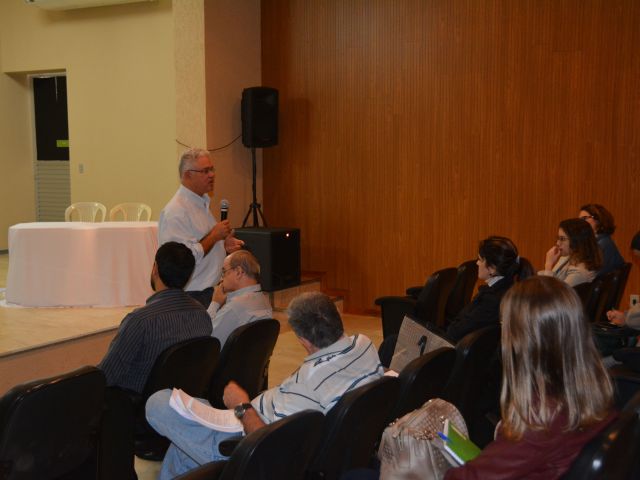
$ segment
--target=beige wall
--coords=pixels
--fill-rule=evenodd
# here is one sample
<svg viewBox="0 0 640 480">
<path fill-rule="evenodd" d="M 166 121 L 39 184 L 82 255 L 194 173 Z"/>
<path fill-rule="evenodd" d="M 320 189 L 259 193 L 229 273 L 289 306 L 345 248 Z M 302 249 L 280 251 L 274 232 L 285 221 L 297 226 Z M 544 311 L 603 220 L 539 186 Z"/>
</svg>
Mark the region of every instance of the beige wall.
<svg viewBox="0 0 640 480">
<path fill-rule="evenodd" d="M 9 0 L 0 3 L 0 39 L 2 71 L 12 76 L 3 75 L 0 84 L 0 96 L 3 100 L 2 116 L 17 117 L 21 119 L 13 147 L 0 144 L 0 168 L 5 172 L 14 170 L 16 152 L 20 152 L 20 169 L 30 171 L 32 162 L 30 97 L 25 94 L 26 72 L 43 72 L 62 69 L 67 71 L 72 201 L 98 200 L 109 207 L 124 201 L 144 201 L 152 207 L 155 218 L 177 185 L 175 146 L 176 117 L 173 18 L 170 0 L 147 3 L 56 12 L 49 12 L 26 4 L 20 0 Z M 0 212 L 0 227 L 21 221 L 34 221 L 32 178 L 21 174 L 12 184 L 14 189 L 29 192 L 30 206 L 17 213 L 13 202 Z M 11 135 L 2 118 L 0 135 Z M 9 109 L 5 108 L 5 98 L 10 98 Z M 79 173 L 80 164 L 84 165 L 84 173 Z"/>
<path fill-rule="evenodd" d="M 241 133 L 240 104 L 242 88 L 259 85 L 261 81 L 260 54 L 260 0 L 187 0 L 174 3 L 175 33 L 177 124 L 178 153 L 185 149 L 185 145 L 213 149 L 227 144 Z M 229 216 L 233 226 L 240 226 L 244 215 L 251 202 L 251 154 L 238 140 L 228 148 L 212 152 L 217 169 L 215 190 L 211 206 L 214 213 L 218 215 L 220 199 L 226 198 L 231 204 Z M 262 171 L 261 152 L 258 152 L 258 169 L 257 182 L 259 199 L 262 193 Z"/>
<path fill-rule="evenodd" d="M 10 225 L 34 218 L 33 170 L 31 160 L 30 135 L 30 119 L 28 113 L 29 104 L 28 89 L 24 78 L 15 77 L 6 75 L 0 75 L 0 168 L 2 179 L 0 183 L 0 231 L 0 250 L 8 249 L 6 232 Z"/>
<path fill-rule="evenodd" d="M 0 145 L 0 170 L 11 173 L 10 188 L 5 187 L 0 195 L 16 198 L 16 191 L 21 193 L 20 209 L 13 207 L 0 209 L 0 227 L 4 230 L 13 223 L 35 220 L 32 168 L 33 157 L 30 97 L 27 78 L 28 72 L 67 71 L 72 201 L 98 200 L 110 207 L 122 201 L 143 201 L 152 207 L 155 218 L 178 186 L 176 155 L 185 148 L 176 143 L 213 148 L 227 143 L 240 133 L 240 96 L 243 88 L 260 84 L 260 0 L 218 1 L 190 0 L 156 2 L 55 12 L 49 12 L 27 5 L 22 0 L 8 0 L 0 3 L 0 58 L 3 75 L 0 81 L 0 96 L 3 106 L 0 116 L 0 138 L 11 137 Z M 217 212 L 220 198 L 228 198 L 232 206 L 229 218 L 238 226 L 251 201 L 251 163 L 249 151 L 238 140 L 232 147 L 214 153 L 218 171 L 213 208 Z M 261 162 L 258 158 L 258 191 L 261 196 Z M 0 236 L 0 249 L 6 248 L 6 233 Z"/>
<path fill-rule="evenodd" d="M 183 0 L 175 3 L 173 7 L 174 13 L 175 60 L 176 70 L 176 140 L 181 143 L 176 144 L 176 156 L 185 149 L 185 145 L 196 147 L 206 146 L 206 93 L 205 70 L 205 33 L 204 0 Z M 178 174 L 175 168 L 176 181 Z"/>
<path fill-rule="evenodd" d="M 216 0 L 205 2 L 206 88 L 206 135 L 208 148 L 212 149 L 226 145 L 241 133 L 240 105 L 243 88 L 261 85 L 261 57 L 260 0 Z M 244 147 L 240 138 L 232 146 L 213 152 L 217 170 L 216 185 L 212 208 L 218 212 L 220 199 L 227 198 L 230 203 L 229 217 L 233 226 L 240 226 L 252 199 L 252 167 L 250 150 Z M 257 150 L 257 183 L 258 201 L 262 200 L 262 170 L 261 149 Z"/>
</svg>

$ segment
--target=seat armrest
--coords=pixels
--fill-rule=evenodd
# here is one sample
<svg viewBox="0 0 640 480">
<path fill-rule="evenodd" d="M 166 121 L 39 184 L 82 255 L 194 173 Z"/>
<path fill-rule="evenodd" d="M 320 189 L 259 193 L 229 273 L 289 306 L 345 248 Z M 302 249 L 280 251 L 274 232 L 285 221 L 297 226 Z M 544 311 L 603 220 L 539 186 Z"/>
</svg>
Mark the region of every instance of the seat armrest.
<svg viewBox="0 0 640 480">
<path fill-rule="evenodd" d="M 621 362 L 626 366 L 635 372 L 640 374 L 640 348 L 633 347 L 631 348 L 625 348 L 619 349 L 613 352 L 613 358 L 618 361 Z"/>
<path fill-rule="evenodd" d="M 141 394 L 129 389 L 124 388 L 117 386 L 110 386 L 105 388 L 107 388 L 113 391 L 121 392 L 121 394 L 129 398 L 132 403 L 135 407 L 139 405 L 143 400 L 143 398 Z"/>
<path fill-rule="evenodd" d="M 405 315 L 415 315 L 416 300 L 409 297 L 395 296 L 380 297 L 375 300 L 375 304 L 381 306 L 381 315 L 384 338 L 398 333 Z"/>
<path fill-rule="evenodd" d="M 231 456 L 237 446 L 244 437 L 242 436 L 235 436 L 237 437 L 232 437 L 222 441 L 219 445 L 219 451 L 221 455 L 227 456 Z"/>
<path fill-rule="evenodd" d="M 217 461 L 208 463 L 187 472 L 175 478 L 175 480 L 215 480 L 219 478 L 228 462 L 229 461 L 224 460 L 222 461 Z"/>
</svg>

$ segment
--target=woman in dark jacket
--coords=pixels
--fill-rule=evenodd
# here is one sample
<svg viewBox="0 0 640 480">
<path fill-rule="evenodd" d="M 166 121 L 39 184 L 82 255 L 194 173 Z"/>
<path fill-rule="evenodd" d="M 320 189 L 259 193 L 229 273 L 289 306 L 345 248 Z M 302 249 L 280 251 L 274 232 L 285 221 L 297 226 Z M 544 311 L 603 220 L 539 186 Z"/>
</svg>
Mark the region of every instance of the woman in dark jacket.
<svg viewBox="0 0 640 480">
<path fill-rule="evenodd" d="M 585 204 L 580 209 L 579 218 L 588 222 L 594 231 L 598 245 L 602 253 L 602 265 L 598 273 L 600 276 L 623 266 L 625 262 L 611 236 L 615 231 L 616 228 L 612 214 L 603 206 L 598 204 Z"/>
<path fill-rule="evenodd" d="M 479 288 L 478 292 L 469 305 L 464 308 L 451 323 L 447 330 L 447 336 L 456 342 L 468 334 L 474 331 L 490 325 L 498 324 L 500 304 L 503 296 L 515 281 L 524 279 L 532 275 L 534 271 L 529 261 L 523 258 L 519 257 L 517 248 L 511 240 L 505 237 L 492 236 L 480 242 L 477 262 L 478 268 L 478 278 L 486 283 Z"/>
<path fill-rule="evenodd" d="M 471 480 L 486 479 L 519 480 L 523 479 L 554 480 L 562 478 L 584 446 L 610 424 L 617 416 L 613 407 L 614 391 L 612 382 L 595 347 L 581 301 L 573 288 L 558 279 L 541 276 L 534 276 L 513 286 L 505 296 L 501 312 L 502 323 L 501 332 L 502 382 L 500 401 L 501 419 L 496 432 L 496 439 L 485 447 L 478 457 L 457 468 L 451 468 L 446 472 L 444 480 Z M 343 476 L 341 480 L 376 480 L 379 476 L 379 472 L 358 470 Z M 419 471 L 403 471 L 404 478 L 427 478 Z M 417 450 L 407 449 L 407 455 L 411 456 Z M 433 418 L 434 423 L 442 420 Z"/>
</svg>

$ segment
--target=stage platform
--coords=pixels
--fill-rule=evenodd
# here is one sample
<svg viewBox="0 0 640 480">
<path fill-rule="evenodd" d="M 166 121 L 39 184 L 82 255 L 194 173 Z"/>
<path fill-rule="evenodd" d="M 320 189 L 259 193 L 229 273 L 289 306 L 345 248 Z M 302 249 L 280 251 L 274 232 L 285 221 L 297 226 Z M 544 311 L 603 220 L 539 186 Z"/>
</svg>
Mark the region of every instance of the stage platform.
<svg viewBox="0 0 640 480">
<path fill-rule="evenodd" d="M 16 384 L 74 369 L 84 365 L 95 365 L 102 359 L 123 317 L 135 307 L 97 308 L 25 308 L 5 303 L 4 294 L 9 259 L 7 254 L 0 254 L 0 395 Z M 269 294 L 274 308 L 274 315 L 281 323 L 281 333 L 270 365 L 269 382 L 277 385 L 299 365 L 305 354 L 286 322 L 285 307 L 292 298 L 301 292 L 321 289 L 321 280 L 317 274 L 305 274 L 300 286 Z M 343 317 L 347 333 L 360 332 L 370 337 L 376 345 L 381 342 L 380 320 L 374 317 L 344 314 Z M 342 297 L 334 297 L 338 308 L 342 309 Z"/>
</svg>

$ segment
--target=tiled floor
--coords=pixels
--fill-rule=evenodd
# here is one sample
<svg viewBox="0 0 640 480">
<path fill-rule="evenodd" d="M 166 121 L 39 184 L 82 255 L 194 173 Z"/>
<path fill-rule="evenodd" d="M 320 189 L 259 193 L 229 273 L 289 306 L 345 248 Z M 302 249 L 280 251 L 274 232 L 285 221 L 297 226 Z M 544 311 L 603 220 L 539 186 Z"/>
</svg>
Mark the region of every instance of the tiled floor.
<svg viewBox="0 0 640 480">
<path fill-rule="evenodd" d="M 12 308 L 3 303 L 0 307 L 0 357 L 11 352 L 29 349 L 42 344 L 48 344 L 102 330 L 115 329 L 130 308 Z M 282 328 L 270 363 L 269 380 L 271 386 L 278 384 L 298 367 L 305 355 L 304 350 L 286 323 L 286 315 L 279 312 L 276 316 L 281 320 Z M 382 338 L 379 319 L 374 317 L 343 314 L 345 330 L 349 334 L 358 332 L 369 336 L 377 346 Z M 149 462 L 136 459 L 136 468 L 140 480 L 156 480 L 160 464 L 156 462 Z M 0 289 L 5 289 L 8 264 L 8 255 L 0 253 Z M 0 292 L 0 302 L 5 296 Z"/>
</svg>

